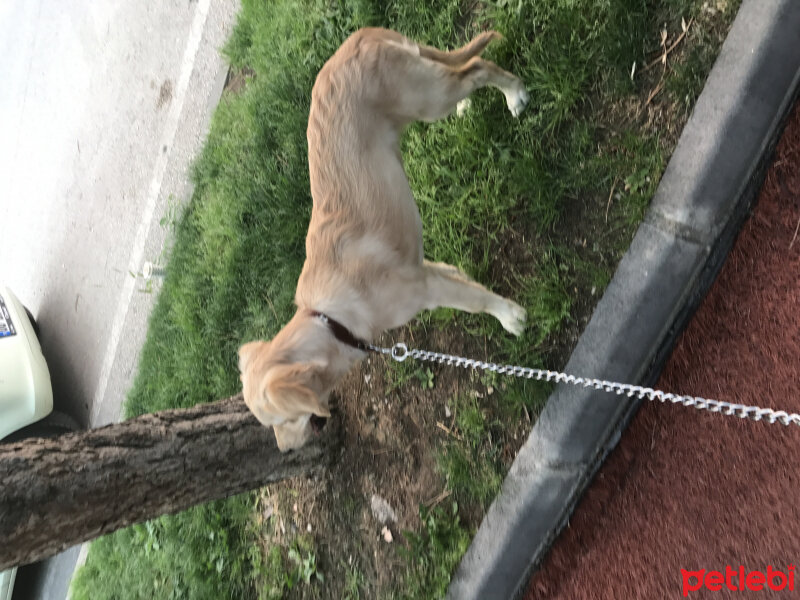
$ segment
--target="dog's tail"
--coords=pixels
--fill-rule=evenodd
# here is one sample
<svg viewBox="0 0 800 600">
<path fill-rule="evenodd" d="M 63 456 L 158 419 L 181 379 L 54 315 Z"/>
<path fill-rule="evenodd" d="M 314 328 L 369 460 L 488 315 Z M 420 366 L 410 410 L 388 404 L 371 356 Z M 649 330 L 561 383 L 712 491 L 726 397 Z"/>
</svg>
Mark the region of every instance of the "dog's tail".
<svg viewBox="0 0 800 600">
<path fill-rule="evenodd" d="M 420 54 L 423 58 L 431 59 L 449 66 L 456 67 L 463 65 L 470 59 L 481 54 L 488 44 L 495 39 L 501 39 L 502 35 L 495 31 L 482 32 L 466 45 L 459 49 L 448 52 L 444 52 L 432 47 L 421 45 L 419 46 Z"/>
</svg>

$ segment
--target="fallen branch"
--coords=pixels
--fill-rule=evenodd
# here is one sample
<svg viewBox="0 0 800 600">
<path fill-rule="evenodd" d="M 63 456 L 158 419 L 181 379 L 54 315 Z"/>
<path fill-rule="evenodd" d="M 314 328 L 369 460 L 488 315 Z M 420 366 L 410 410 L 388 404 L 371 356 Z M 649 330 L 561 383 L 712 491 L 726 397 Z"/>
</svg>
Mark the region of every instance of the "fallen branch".
<svg viewBox="0 0 800 600">
<path fill-rule="evenodd" d="M 69 547 L 135 523 L 174 513 L 201 503 L 230 496 L 274 482 L 324 469 L 340 444 L 337 427 L 329 422 L 322 434 L 300 450 L 282 454 L 277 449 L 273 433 L 253 418 L 240 396 L 183 410 L 172 410 L 146 415 L 102 428 L 51 439 L 34 439 L 0 445 L 0 570 L 46 558 Z"/>
</svg>

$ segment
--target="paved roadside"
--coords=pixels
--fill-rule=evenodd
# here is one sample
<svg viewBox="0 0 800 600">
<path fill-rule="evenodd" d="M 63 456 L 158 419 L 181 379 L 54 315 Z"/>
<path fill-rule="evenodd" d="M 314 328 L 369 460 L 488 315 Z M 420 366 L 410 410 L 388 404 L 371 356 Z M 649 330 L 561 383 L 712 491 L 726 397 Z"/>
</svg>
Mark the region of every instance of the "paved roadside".
<svg viewBox="0 0 800 600">
<path fill-rule="evenodd" d="M 0 133 L 0 181 L 4 182 L 0 203 L 0 276 L 33 311 L 42 331 L 42 346 L 51 369 L 56 402 L 85 425 L 97 426 L 118 420 L 121 404 L 136 369 L 136 361 L 157 289 L 139 277 L 144 261 L 159 262 L 170 232 L 166 224 L 192 192 L 187 177 L 190 164 L 203 142 L 211 114 L 219 98 L 227 68 L 218 51 L 233 27 L 238 0 L 178 0 L 153 3 L 66 3 L 54 0 L 0 2 Z M 74 548 L 32 569 L 21 571 L 15 597 L 64 599 L 79 549 Z"/>
</svg>

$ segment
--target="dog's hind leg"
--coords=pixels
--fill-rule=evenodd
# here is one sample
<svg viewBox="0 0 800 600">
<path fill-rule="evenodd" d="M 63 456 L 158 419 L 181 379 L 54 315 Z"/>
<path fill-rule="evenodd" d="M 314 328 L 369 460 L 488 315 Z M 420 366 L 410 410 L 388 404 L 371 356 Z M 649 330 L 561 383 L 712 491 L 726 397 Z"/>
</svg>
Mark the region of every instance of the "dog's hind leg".
<svg viewBox="0 0 800 600">
<path fill-rule="evenodd" d="M 496 87 L 505 94 L 509 110 L 517 117 L 528 102 L 528 94 L 520 79 L 491 62 L 474 56 L 458 66 L 451 66 L 442 61 L 426 58 L 420 48 L 420 55 L 415 55 L 405 49 L 392 48 L 391 68 L 385 73 L 382 105 L 385 112 L 404 122 L 417 120 L 432 121 L 445 117 L 456 108 L 457 103 L 479 88 L 486 86 Z"/>
<path fill-rule="evenodd" d="M 526 319 L 525 310 L 517 304 L 490 291 L 471 279 L 458 268 L 447 264 L 425 261 L 423 265 L 425 272 L 426 304 L 425 308 L 430 310 L 439 307 L 447 307 L 472 313 L 485 312 L 497 318 L 506 330 L 517 336 L 522 333 Z"/>
<path fill-rule="evenodd" d="M 491 41 L 502 38 L 501 34 L 495 31 L 482 32 L 466 45 L 456 50 L 450 51 L 442 51 L 436 48 L 420 44 L 419 46 L 420 56 L 424 58 L 430 59 L 451 67 L 458 67 L 464 64 L 470 59 L 481 54 Z M 470 107 L 470 100 L 468 96 L 456 102 L 456 112 L 459 117 L 463 116 Z"/>
<path fill-rule="evenodd" d="M 475 89 L 486 86 L 496 87 L 505 95 L 508 108 L 514 117 L 518 117 L 529 101 L 529 95 L 520 79 L 509 72 L 502 69 L 494 63 L 475 56 L 456 71 L 457 75 L 472 83 Z"/>
</svg>

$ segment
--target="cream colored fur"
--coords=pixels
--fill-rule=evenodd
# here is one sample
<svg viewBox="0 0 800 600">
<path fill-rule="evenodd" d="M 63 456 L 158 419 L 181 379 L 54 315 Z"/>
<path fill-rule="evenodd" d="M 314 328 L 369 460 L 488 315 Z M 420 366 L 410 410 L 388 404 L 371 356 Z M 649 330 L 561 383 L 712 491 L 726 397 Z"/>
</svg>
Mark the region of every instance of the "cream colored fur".
<svg viewBox="0 0 800 600">
<path fill-rule="evenodd" d="M 345 325 L 355 336 L 371 341 L 386 330 L 403 325 L 422 310 L 445 306 L 473 313 L 486 312 L 496 317 L 509 332 L 519 336 L 524 326 L 525 312 L 520 306 L 487 290 L 454 266 L 426 261 L 423 256 L 422 223 L 402 165 L 398 140 L 405 126 L 415 120 L 431 121 L 445 117 L 475 89 L 489 85 L 502 90 L 511 113 L 518 116 L 529 98 L 520 79 L 477 56 L 498 33 L 484 32 L 460 50 L 444 52 L 412 42 L 396 32 L 382 29 L 362 29 L 350 36 L 318 74 L 313 90 L 307 133 L 313 210 L 306 241 L 306 259 L 296 290 L 297 313 L 271 342 L 254 341 L 239 348 L 239 365 L 245 402 L 262 424 L 274 427 L 278 447 L 284 451 L 302 446 L 312 434 L 310 415 L 329 417 L 328 396 L 332 388 L 364 354 L 336 340 L 326 325 L 310 311 L 321 312 Z"/>
</svg>

